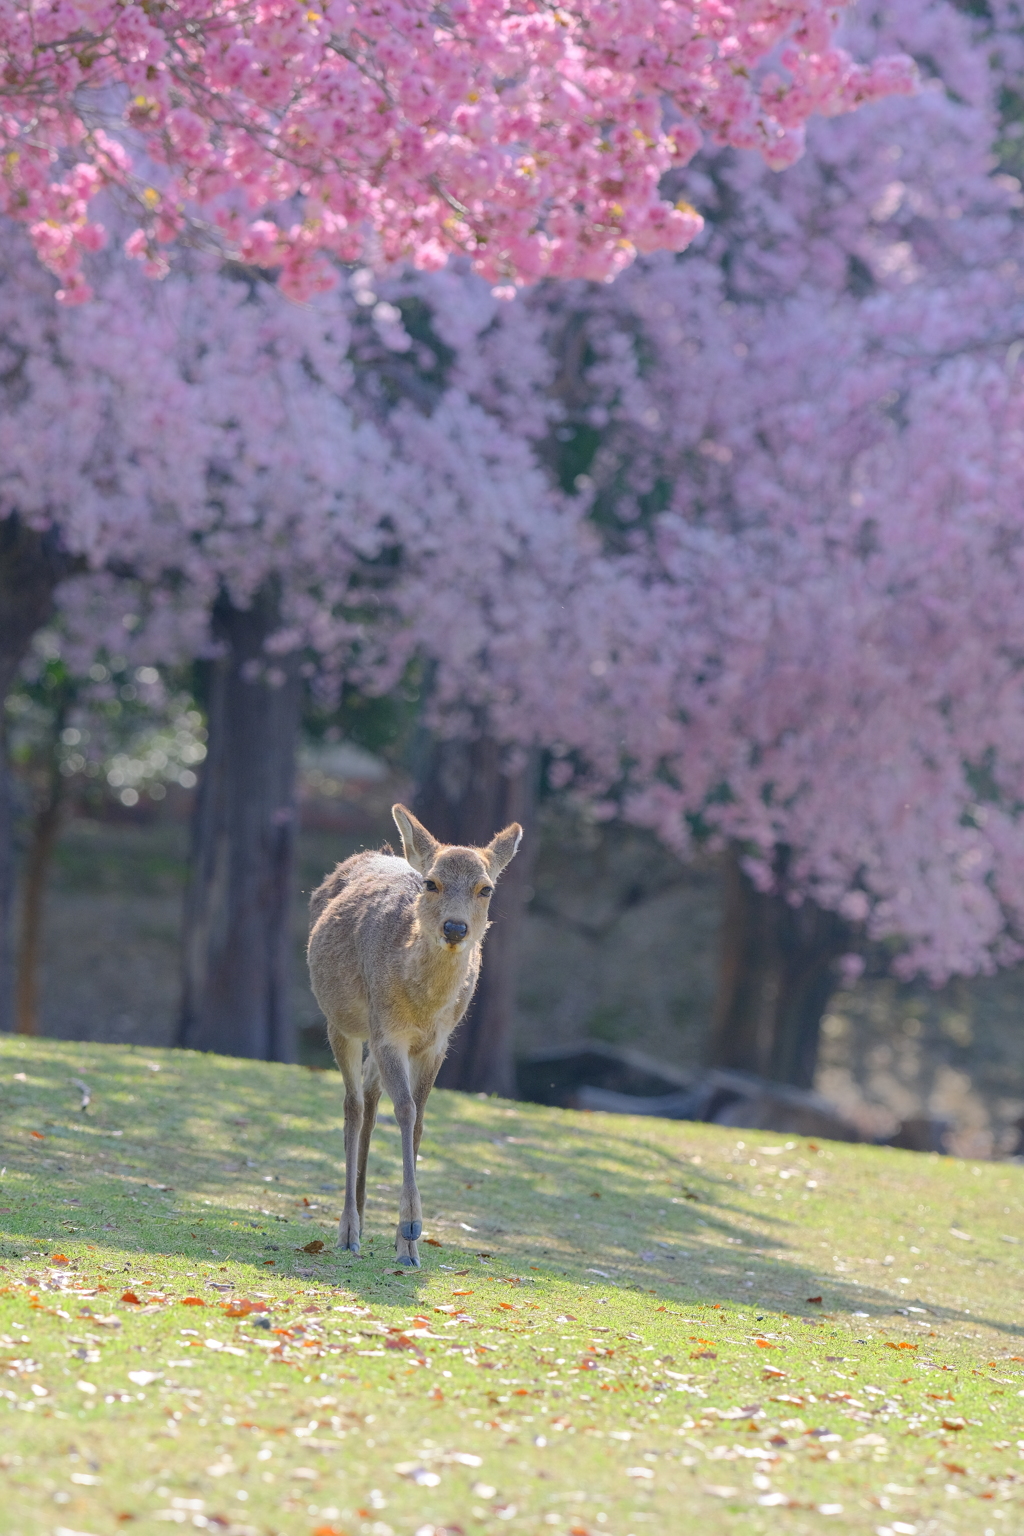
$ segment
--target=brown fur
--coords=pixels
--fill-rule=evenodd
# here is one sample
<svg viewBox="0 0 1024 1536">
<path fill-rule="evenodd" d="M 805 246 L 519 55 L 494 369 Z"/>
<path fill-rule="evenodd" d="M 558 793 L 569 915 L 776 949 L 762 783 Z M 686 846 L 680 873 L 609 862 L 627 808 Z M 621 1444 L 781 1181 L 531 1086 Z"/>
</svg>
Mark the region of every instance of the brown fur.
<svg viewBox="0 0 1024 1536">
<path fill-rule="evenodd" d="M 404 858 L 387 851 L 360 853 L 338 865 L 312 895 L 308 960 L 313 991 L 327 1019 L 331 1047 L 345 1082 L 346 1199 L 339 1230 L 339 1246 L 358 1252 L 364 1209 L 367 1153 L 382 1088 L 390 1095 L 403 1136 L 403 1184 L 395 1246 L 401 1263 L 416 1265 L 423 1213 L 414 1175 L 425 1104 L 445 1054 L 450 1036 L 466 1011 L 477 982 L 492 886 L 518 849 L 522 830 L 516 822 L 497 834 L 485 849 L 439 844 L 403 805 L 392 811 L 402 839 Z M 447 937 L 444 924 L 466 925 L 463 937 L 449 926 Z"/>
</svg>

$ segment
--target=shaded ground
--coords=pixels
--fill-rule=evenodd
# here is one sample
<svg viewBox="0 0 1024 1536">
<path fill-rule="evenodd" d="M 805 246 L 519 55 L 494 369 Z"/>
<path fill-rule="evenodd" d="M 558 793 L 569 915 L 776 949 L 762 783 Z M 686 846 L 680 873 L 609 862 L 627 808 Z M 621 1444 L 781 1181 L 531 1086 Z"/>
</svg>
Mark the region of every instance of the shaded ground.
<svg viewBox="0 0 1024 1536">
<path fill-rule="evenodd" d="M 341 1095 L 336 1075 L 213 1057 L 5 1038 L 0 1049 L 0 1411 L 7 1533 L 153 1531 L 173 1523 L 240 1536 L 435 1536 L 439 1532 L 631 1536 L 683 1528 L 728 1533 L 890 1532 L 950 1536 L 1022 1530 L 1024 1505 L 1018 1448 L 1024 1349 L 1020 1295 L 1024 1170 L 835 1144 L 775 1143 L 756 1133 L 565 1112 L 440 1093 L 430 1101 L 421 1175 L 427 1216 L 424 1270 L 395 1273 L 391 1239 L 397 1196 L 397 1131 L 386 1116 L 371 1154 L 367 1256 L 338 1255 L 330 1245 L 338 1204 Z"/>
</svg>

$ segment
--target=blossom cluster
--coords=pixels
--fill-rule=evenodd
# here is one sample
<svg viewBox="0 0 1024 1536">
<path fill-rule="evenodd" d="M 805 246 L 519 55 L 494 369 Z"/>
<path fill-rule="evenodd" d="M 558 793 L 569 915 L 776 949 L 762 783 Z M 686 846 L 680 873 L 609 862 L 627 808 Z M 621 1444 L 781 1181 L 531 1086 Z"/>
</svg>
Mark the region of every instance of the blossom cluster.
<svg viewBox="0 0 1024 1536">
<path fill-rule="evenodd" d="M 812 0 L 568 0 L 563 4 L 512 4 L 507 0 L 385 0 L 371 7 L 343 0 L 181 0 L 159 5 L 123 0 L 1 0 L 0 13 L 0 211 L 26 224 L 40 258 L 62 279 L 65 301 L 89 295 L 81 258 L 104 239 L 91 204 L 104 186 L 130 194 L 139 220 L 127 246 L 157 276 L 167 271 L 163 248 L 183 234 L 208 237 L 248 263 L 279 270 L 285 292 L 306 299 L 333 282 L 336 260 L 441 267 L 452 253 L 465 254 L 491 283 L 532 282 L 545 275 L 607 279 L 642 251 L 684 249 L 701 226 L 689 203 L 664 199 L 659 183 L 667 169 L 687 162 L 704 139 L 758 149 L 776 167 L 797 158 L 810 115 L 838 113 L 913 86 L 913 69 L 899 54 L 860 66 L 834 40 L 836 6 Z"/>
</svg>

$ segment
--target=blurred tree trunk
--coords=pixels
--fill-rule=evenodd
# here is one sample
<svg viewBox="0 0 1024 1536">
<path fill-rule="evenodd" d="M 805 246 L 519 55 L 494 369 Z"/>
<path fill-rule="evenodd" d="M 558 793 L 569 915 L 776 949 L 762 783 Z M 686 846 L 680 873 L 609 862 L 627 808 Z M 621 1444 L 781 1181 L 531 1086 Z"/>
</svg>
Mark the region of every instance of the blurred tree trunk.
<svg viewBox="0 0 1024 1536">
<path fill-rule="evenodd" d="M 503 770 L 504 752 L 497 742 L 485 736 L 471 741 L 433 741 L 426 754 L 415 803 L 416 814 L 434 836 L 448 843 L 482 846 L 513 820 L 523 824 L 524 838 L 519 852 L 500 878 L 490 907 L 491 927 L 485 940 L 481 978 L 465 1018 L 454 1034 L 437 1082 L 439 1086 L 469 1091 L 515 1094 L 512 1042 L 520 938 L 536 852 L 536 764 L 532 757 L 511 775 Z"/>
<path fill-rule="evenodd" d="M 33 778 L 33 806 L 29 837 L 21 875 L 21 911 L 17 958 L 15 1012 L 17 1033 L 32 1036 L 39 1034 L 39 971 L 46 885 L 64 809 L 66 781 L 60 770 L 59 745 L 73 697 L 73 688 L 65 687 L 56 698 L 46 743 L 48 749 Z"/>
<path fill-rule="evenodd" d="M 750 1073 L 802 1088 L 811 1088 L 815 1076 L 822 1018 L 837 981 L 836 960 L 852 947 L 852 929 L 842 918 L 806 899 L 797 907 L 786 900 L 787 849 L 777 850 L 775 891 L 759 892 L 742 869 L 740 850 L 732 846 L 726 857 L 718 991 L 708 1051 L 708 1065 Z"/>
<path fill-rule="evenodd" d="M 223 652 L 207 666 L 207 755 L 202 768 L 193 818 L 190 873 L 183 923 L 183 997 L 178 1044 L 191 1048 L 267 1060 L 290 1061 L 295 1059 L 295 1034 L 291 1011 L 291 896 L 296 828 L 295 769 L 301 698 L 298 656 L 268 656 L 265 644 L 279 626 L 278 592 L 268 583 L 248 609 L 236 609 L 225 595 L 216 604 L 211 629 Z"/>
<path fill-rule="evenodd" d="M 16 871 L 13 830 L 14 806 L 6 743 L 4 703 L 36 631 L 52 617 L 56 585 L 75 570 L 79 563 L 62 551 L 55 532 L 39 532 L 27 526 L 16 514 L 0 520 L 0 1030 L 10 1031 L 14 1023 L 14 971 L 12 949 L 12 926 Z"/>
</svg>

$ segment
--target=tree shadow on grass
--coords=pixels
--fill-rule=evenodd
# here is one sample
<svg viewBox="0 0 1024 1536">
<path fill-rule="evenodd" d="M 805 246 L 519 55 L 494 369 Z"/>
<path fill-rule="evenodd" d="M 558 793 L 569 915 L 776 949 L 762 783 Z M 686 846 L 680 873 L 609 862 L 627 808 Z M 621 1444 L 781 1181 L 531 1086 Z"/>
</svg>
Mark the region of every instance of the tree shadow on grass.
<svg viewBox="0 0 1024 1536">
<path fill-rule="evenodd" d="M 894 1321 L 916 1308 L 928 1321 L 985 1326 L 1016 1339 L 1022 1331 L 1002 1319 L 819 1273 L 792 1251 L 813 1221 L 806 1209 L 767 1212 L 735 1181 L 689 1160 L 693 1143 L 721 1145 L 718 1129 L 663 1121 L 637 1130 L 633 1122 L 437 1092 L 428 1106 L 421 1177 L 428 1241 L 420 1243 L 423 1270 L 398 1270 L 392 1245 L 398 1198 L 399 1138 L 389 1108 L 381 1115 L 370 1156 L 364 1255 L 338 1254 L 333 1244 L 343 1179 L 341 1085 L 335 1074 L 180 1052 L 159 1052 L 0 1037 L 0 1264 L 84 1245 L 123 1260 L 131 1271 L 158 1254 L 232 1271 L 238 1288 L 257 1288 L 261 1275 L 342 1287 L 368 1303 L 415 1301 L 430 1277 L 491 1274 L 540 1288 L 553 1276 L 611 1293 L 645 1293 L 688 1307 L 729 1303 L 817 1324 L 824 1314 Z M 904 1165 L 920 1181 L 932 1176 L 924 1159 Z M 875 1149 L 844 1149 L 845 1156 L 879 1157 Z"/>
</svg>

